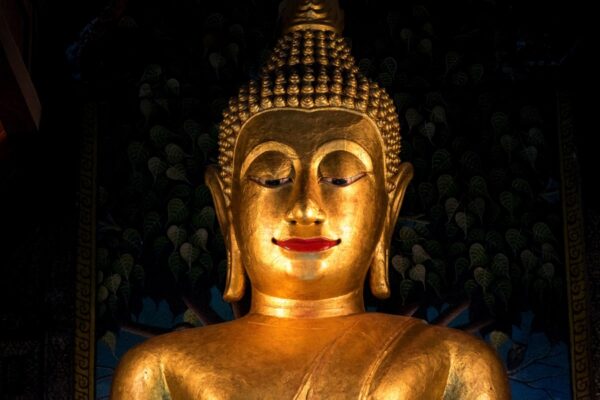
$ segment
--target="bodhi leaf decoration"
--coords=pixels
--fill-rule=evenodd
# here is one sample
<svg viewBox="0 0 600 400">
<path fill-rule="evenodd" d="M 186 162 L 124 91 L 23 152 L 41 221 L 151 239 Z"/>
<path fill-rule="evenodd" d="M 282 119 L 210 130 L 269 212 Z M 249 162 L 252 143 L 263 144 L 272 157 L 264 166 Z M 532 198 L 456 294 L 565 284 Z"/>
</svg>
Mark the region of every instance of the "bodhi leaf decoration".
<svg viewBox="0 0 600 400">
<path fill-rule="evenodd" d="M 509 119 L 507 115 L 503 112 L 495 112 L 491 117 L 491 126 L 495 133 L 502 135 L 510 132 L 509 123 Z"/>
<path fill-rule="evenodd" d="M 165 151 L 167 160 L 171 165 L 175 165 L 183 161 L 185 157 L 185 154 L 182 148 L 177 145 L 172 143 L 170 143 L 165 146 Z M 184 173 L 185 176 L 185 170 Z"/>
<path fill-rule="evenodd" d="M 178 181 L 189 182 L 186 175 L 186 169 L 184 165 L 180 164 L 176 164 L 174 165 L 169 167 L 166 171 L 166 176 L 170 179 L 174 181 Z"/>
<path fill-rule="evenodd" d="M 437 187 L 440 199 L 456 195 L 457 188 L 456 187 L 455 182 L 452 176 L 446 174 L 440 176 L 437 180 Z"/>
<path fill-rule="evenodd" d="M 448 218 L 448 221 L 452 220 L 459 206 L 459 203 L 457 199 L 453 197 L 451 197 L 446 200 L 445 204 L 445 208 L 446 214 Z"/>
<path fill-rule="evenodd" d="M 406 112 L 405 114 L 406 120 L 410 129 L 412 129 L 417 126 L 423 121 L 423 117 L 417 110 L 413 108 L 409 108 Z"/>
<path fill-rule="evenodd" d="M 415 244 L 412 248 L 413 262 L 416 264 L 421 264 L 428 260 L 432 259 L 429 255 L 421 245 Z"/>
<path fill-rule="evenodd" d="M 185 228 L 176 226 L 177 225 L 171 225 L 167 230 L 167 236 L 172 243 L 175 249 L 180 247 L 187 239 L 187 232 Z"/>
<path fill-rule="evenodd" d="M 538 259 L 537 258 L 531 250 L 527 249 L 521 252 L 520 257 L 521 258 L 521 262 L 526 271 L 533 271 L 535 270 L 538 263 Z"/>
<path fill-rule="evenodd" d="M 420 126 L 419 130 L 421 134 L 426 137 L 429 141 L 433 140 L 436 130 L 436 125 L 431 122 L 425 122 Z M 439 157 L 443 154 L 439 154 L 438 157 L 434 157 L 433 161 L 435 169 L 442 169 L 447 168 L 443 165 L 446 164 L 450 161 L 449 159 L 445 160 Z"/>
<path fill-rule="evenodd" d="M 407 226 L 403 226 L 399 231 L 398 238 L 403 250 L 407 253 L 411 251 L 414 245 L 419 242 L 419 236 L 415 230 Z"/>
<path fill-rule="evenodd" d="M 155 180 L 158 176 L 159 176 L 163 174 L 167 170 L 168 166 L 167 164 L 163 162 L 160 158 L 156 157 L 153 157 L 148 160 L 148 168 Z"/>
<path fill-rule="evenodd" d="M 97 290 L 97 301 L 101 303 L 102 303 L 108 298 L 109 294 L 108 288 L 106 286 L 102 285 L 100 285 Z"/>
<path fill-rule="evenodd" d="M 404 279 L 406 278 L 405 274 L 410 268 L 412 264 L 411 263 L 410 259 L 407 258 L 400 255 L 396 255 L 391 260 L 392 264 L 396 271 L 400 273 Z"/>
<path fill-rule="evenodd" d="M 419 184 L 418 190 L 422 203 L 425 208 L 429 208 L 434 203 L 435 199 L 435 188 L 431 183 L 427 182 L 422 182 L 424 183 Z"/>
<path fill-rule="evenodd" d="M 485 208 L 486 204 L 484 199 L 480 197 L 478 197 L 470 201 L 468 206 L 468 210 L 477 216 L 480 222 L 483 223 L 483 219 L 485 211 Z"/>
<path fill-rule="evenodd" d="M 151 142 L 156 148 L 161 148 L 165 147 L 174 136 L 174 134 L 170 130 L 165 127 L 160 125 L 156 125 L 150 129 L 149 134 Z"/>
<path fill-rule="evenodd" d="M 450 152 L 445 149 L 442 149 L 435 151 L 432 157 L 432 170 L 434 173 L 438 173 L 446 171 L 452 166 L 451 157 Z"/>
<path fill-rule="evenodd" d="M 207 207 L 202 208 L 199 212 L 195 213 L 192 220 L 193 225 L 197 228 L 205 228 L 212 231 L 215 224 L 216 218 L 215 212 L 213 208 L 209 206 L 205 206 Z"/>
<path fill-rule="evenodd" d="M 417 264 L 409 271 L 409 275 L 412 280 L 415 281 L 422 282 L 424 288 L 425 286 L 426 269 L 425 266 L 421 264 Z"/>
<path fill-rule="evenodd" d="M 107 288 L 110 293 L 115 294 L 120 285 L 122 281 L 122 277 L 118 274 L 114 274 L 112 275 L 106 279 L 105 284 L 104 286 Z"/>
<path fill-rule="evenodd" d="M 486 291 L 491 284 L 493 277 L 491 273 L 485 269 L 481 267 L 476 267 L 473 273 L 476 282 L 483 288 L 484 292 Z"/>
<path fill-rule="evenodd" d="M 495 255 L 491 265 L 491 270 L 496 276 L 501 277 L 509 277 L 509 264 L 510 262 L 508 257 L 501 253 Z"/>
<path fill-rule="evenodd" d="M 414 282 L 410 279 L 404 279 L 400 282 L 399 287 L 399 293 L 402 298 L 402 305 L 405 305 L 407 299 L 410 295 L 414 286 Z"/>
<path fill-rule="evenodd" d="M 468 214 L 464 212 L 460 211 L 455 214 L 455 221 L 458 226 L 463 232 L 466 238 L 470 226 L 471 224 L 471 219 L 470 219 Z"/>
<path fill-rule="evenodd" d="M 189 268 L 191 268 L 194 261 L 198 258 L 200 254 L 200 250 L 196 247 L 194 247 L 191 243 L 185 242 L 187 243 L 183 243 L 179 249 L 179 253 Z"/>
<path fill-rule="evenodd" d="M 125 277 L 123 278 L 129 279 L 129 277 L 134 265 L 134 257 L 130 254 L 124 254 L 119 257 L 120 258 L 116 261 L 114 270 L 118 273 L 120 277 Z"/>
<path fill-rule="evenodd" d="M 483 266 L 487 264 L 488 260 L 485 248 L 479 243 L 475 243 L 470 246 L 469 252 L 471 263 L 471 267 L 479 266 Z"/>
<path fill-rule="evenodd" d="M 209 234 L 207 230 L 203 228 L 200 228 L 192 235 L 190 239 L 192 244 L 197 247 L 201 248 L 202 250 L 207 251 L 207 245 Z"/>
<path fill-rule="evenodd" d="M 147 161 L 149 157 L 149 153 L 143 144 L 139 142 L 132 142 L 128 147 L 128 154 L 129 160 L 131 164 L 135 169 Z"/>
<path fill-rule="evenodd" d="M 509 336 L 505 333 L 500 331 L 494 331 L 490 333 L 490 341 L 494 348 L 498 350 L 503 344 L 510 340 Z"/>
<path fill-rule="evenodd" d="M 556 240 L 551 230 L 547 224 L 542 222 L 537 222 L 533 227 L 533 236 L 535 241 L 539 243 L 550 242 L 555 242 Z"/>
<path fill-rule="evenodd" d="M 185 261 L 183 260 L 178 252 L 174 252 L 169 255 L 168 260 L 168 266 L 176 282 L 180 279 L 180 275 L 186 268 Z"/>
<path fill-rule="evenodd" d="M 189 212 L 187 207 L 183 200 L 178 198 L 174 198 L 168 202 L 167 211 L 167 219 L 168 223 L 182 223 L 187 219 Z"/>
<path fill-rule="evenodd" d="M 106 344 L 113 354 L 113 356 L 115 355 L 116 345 L 117 338 L 116 337 L 115 333 L 110 331 L 107 331 L 100 339 L 100 341 Z"/>
<path fill-rule="evenodd" d="M 505 236 L 506 241 L 511 248 L 516 252 L 526 246 L 527 240 L 525 236 L 521 234 L 519 230 L 510 228 L 506 231 Z"/>
<path fill-rule="evenodd" d="M 159 233 L 161 229 L 162 225 L 161 221 L 161 217 L 159 213 L 154 211 L 150 211 L 144 216 L 143 227 L 144 238 L 145 240 Z"/>
<path fill-rule="evenodd" d="M 489 197 L 488 192 L 486 180 L 480 176 L 474 176 L 470 179 L 469 186 L 469 195 L 474 196 Z"/>
</svg>

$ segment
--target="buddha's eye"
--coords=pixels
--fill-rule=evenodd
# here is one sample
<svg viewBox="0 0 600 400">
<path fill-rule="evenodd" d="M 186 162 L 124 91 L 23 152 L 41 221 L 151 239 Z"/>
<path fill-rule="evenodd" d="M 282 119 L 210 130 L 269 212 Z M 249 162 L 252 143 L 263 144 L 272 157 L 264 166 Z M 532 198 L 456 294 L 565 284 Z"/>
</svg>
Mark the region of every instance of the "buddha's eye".
<svg viewBox="0 0 600 400">
<path fill-rule="evenodd" d="M 257 177 L 250 177 L 251 180 L 265 187 L 270 188 L 277 188 L 285 185 L 292 182 L 292 178 L 290 177 L 281 178 L 277 179 L 269 179 Z"/>
<path fill-rule="evenodd" d="M 366 175 L 366 174 L 367 173 L 363 172 L 362 173 L 355 175 L 351 177 L 328 177 L 324 176 L 320 178 L 320 182 L 324 182 L 335 186 L 340 186 L 342 187 L 347 186 L 357 181 Z"/>
</svg>

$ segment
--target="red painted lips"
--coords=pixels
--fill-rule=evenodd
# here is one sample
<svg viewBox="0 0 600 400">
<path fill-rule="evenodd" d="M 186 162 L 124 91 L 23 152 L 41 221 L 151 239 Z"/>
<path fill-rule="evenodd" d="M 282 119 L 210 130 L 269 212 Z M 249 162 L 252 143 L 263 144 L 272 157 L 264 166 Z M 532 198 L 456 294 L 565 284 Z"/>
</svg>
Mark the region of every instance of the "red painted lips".
<svg viewBox="0 0 600 400">
<path fill-rule="evenodd" d="M 318 252 L 326 250 L 337 245 L 341 242 L 341 239 L 333 240 L 325 238 L 317 237 L 319 238 L 292 238 L 285 240 L 277 240 L 273 238 L 272 241 L 275 244 L 287 250 L 302 252 Z"/>
</svg>

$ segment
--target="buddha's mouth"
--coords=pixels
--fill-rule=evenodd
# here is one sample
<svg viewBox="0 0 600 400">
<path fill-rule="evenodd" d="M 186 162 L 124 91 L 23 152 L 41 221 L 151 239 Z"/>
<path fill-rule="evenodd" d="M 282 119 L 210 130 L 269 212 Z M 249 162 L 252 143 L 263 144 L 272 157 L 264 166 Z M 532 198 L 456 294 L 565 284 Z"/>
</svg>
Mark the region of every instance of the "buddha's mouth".
<svg viewBox="0 0 600 400">
<path fill-rule="evenodd" d="M 302 252 L 317 252 L 324 251 L 337 245 L 341 242 L 341 239 L 334 240 L 321 237 L 317 237 L 313 238 L 292 238 L 284 240 L 278 240 L 273 237 L 271 242 L 287 250 Z"/>
</svg>

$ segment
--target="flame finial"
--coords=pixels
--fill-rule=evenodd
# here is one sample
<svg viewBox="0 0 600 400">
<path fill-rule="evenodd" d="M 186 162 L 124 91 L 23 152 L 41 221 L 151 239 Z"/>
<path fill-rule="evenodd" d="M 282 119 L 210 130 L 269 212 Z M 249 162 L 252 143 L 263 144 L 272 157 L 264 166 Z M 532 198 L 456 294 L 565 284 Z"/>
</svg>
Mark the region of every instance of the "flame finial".
<svg viewBox="0 0 600 400">
<path fill-rule="evenodd" d="M 338 0 L 284 0 L 280 6 L 280 11 L 283 33 L 286 33 L 303 30 L 316 30 L 331 31 L 341 35 L 344 27 L 344 13 L 340 8 Z"/>
</svg>

